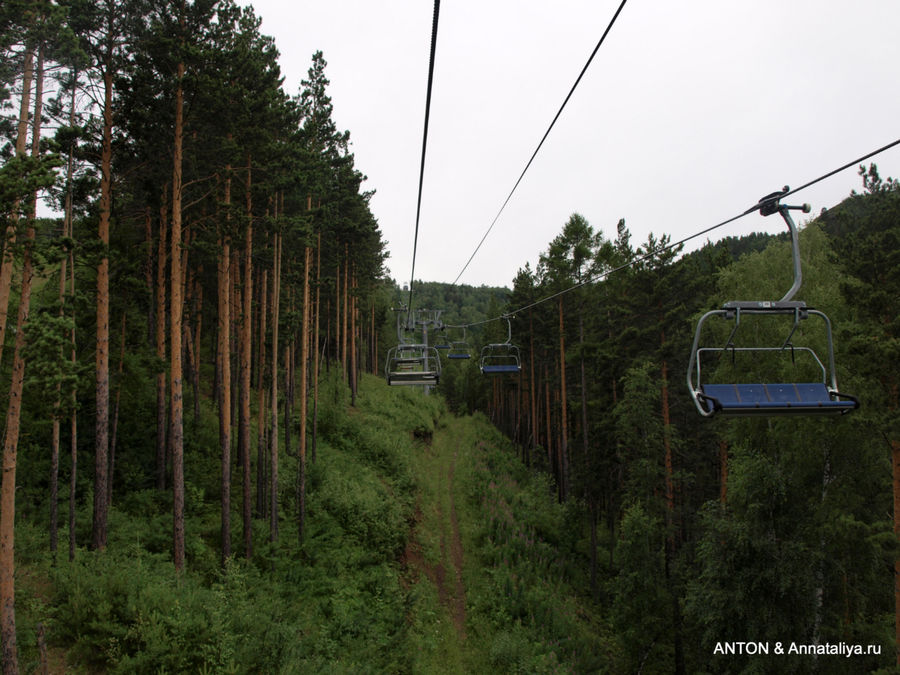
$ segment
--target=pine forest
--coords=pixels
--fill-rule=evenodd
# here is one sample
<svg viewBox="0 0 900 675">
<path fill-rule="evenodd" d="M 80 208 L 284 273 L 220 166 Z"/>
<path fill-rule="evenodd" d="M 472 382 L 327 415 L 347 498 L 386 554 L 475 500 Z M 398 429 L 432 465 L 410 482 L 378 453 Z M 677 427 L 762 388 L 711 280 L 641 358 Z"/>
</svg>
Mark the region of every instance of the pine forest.
<svg viewBox="0 0 900 675">
<path fill-rule="evenodd" d="M 791 286 L 793 245 L 789 233 L 728 237 L 689 251 L 662 232 L 634 242 L 625 219 L 590 224 L 573 203 L 568 221 L 548 224 L 548 244 L 503 288 L 415 281 L 415 310 L 404 308 L 410 289 L 388 277 L 388 247 L 369 204 L 374 191 L 333 117 L 326 54 L 314 52 L 303 82 L 284 83 L 273 39 L 260 33 L 260 17 L 230 0 L 6 0 L 0 7 L 0 228 L 0 392 L 6 410 L 0 492 L 0 622 L 2 673 L 890 673 L 900 668 L 900 317 L 900 183 L 863 164 L 844 202 L 799 219 L 803 307 L 774 317 L 724 309 L 706 322 L 700 374 L 694 333 L 703 316 L 731 301 L 776 300 Z M 719 402 L 691 395 L 691 376 L 718 382 L 805 382 L 830 369 L 831 342 L 845 415 L 707 415 Z M 423 359 L 403 335 L 421 330 L 430 357 Z M 433 381 L 402 385 L 436 367 Z M 770 351 L 744 351 L 736 345 L 776 345 Z"/>
</svg>

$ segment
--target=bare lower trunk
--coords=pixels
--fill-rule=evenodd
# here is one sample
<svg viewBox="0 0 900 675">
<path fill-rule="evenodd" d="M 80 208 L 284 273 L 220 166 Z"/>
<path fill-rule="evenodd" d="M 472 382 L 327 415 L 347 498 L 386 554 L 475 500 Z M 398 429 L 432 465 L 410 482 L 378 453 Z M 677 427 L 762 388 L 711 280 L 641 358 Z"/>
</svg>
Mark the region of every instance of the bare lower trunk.
<svg viewBox="0 0 900 675">
<path fill-rule="evenodd" d="M 268 283 L 268 271 L 263 269 L 259 304 L 262 309 L 259 313 L 260 325 L 259 336 L 258 377 L 257 385 L 258 397 L 257 472 L 257 517 L 264 518 L 267 512 L 266 488 L 267 482 L 266 478 L 267 474 L 265 456 L 266 442 L 266 404 L 264 383 L 265 379 L 264 374 L 266 359 L 266 338 Z"/>
<path fill-rule="evenodd" d="M 566 364 L 562 297 L 560 297 L 558 306 L 559 312 L 560 375 L 560 391 L 561 413 L 560 423 L 561 427 L 560 455 L 560 501 L 565 501 L 568 496 L 569 483 L 568 470 L 568 444 L 567 411 Z"/>
<path fill-rule="evenodd" d="M 275 258 L 272 285 L 272 358 L 271 385 L 271 403 L 270 474 L 270 541 L 277 541 L 279 534 L 278 495 L 279 444 L 278 433 L 278 365 L 279 303 L 281 267 L 281 235 L 275 234 Z"/>
<path fill-rule="evenodd" d="M 2 670 L 5 675 L 18 672 L 15 618 L 14 573 L 14 525 L 16 468 L 21 409 L 21 399 L 24 381 L 25 365 L 24 359 L 25 337 L 29 311 L 32 273 L 31 246 L 34 239 L 34 229 L 30 226 L 23 260 L 22 283 L 17 322 L 17 328 L 12 376 L 10 388 L 2 464 L 2 484 L 0 488 L 0 637 L 2 641 Z"/>
<path fill-rule="evenodd" d="M 70 423 L 70 471 L 68 512 L 69 560 L 73 561 L 75 556 L 76 540 L 76 500 L 75 500 L 77 472 L 77 387 L 73 386 L 70 392 L 70 406 L 71 410 Z M 70 360 L 74 367 L 77 363 L 77 356 L 74 309 L 73 307 L 72 327 L 70 333 Z M 75 292 L 74 251 L 70 249 L 69 254 L 70 295 L 74 298 Z"/>
<path fill-rule="evenodd" d="M 299 460 L 298 521 L 298 541 L 302 543 L 306 511 L 306 488 L 305 484 L 306 474 L 307 416 L 308 367 L 309 355 L 309 319 L 311 314 L 309 304 L 310 297 L 309 286 L 310 249 L 307 245 L 305 251 L 303 297 L 303 307 L 301 327 L 300 362 L 300 393 L 299 408 L 300 412 L 299 427 L 299 446 L 298 450 Z"/>
<path fill-rule="evenodd" d="M 230 349 L 231 271 L 230 243 L 226 239 L 220 242 L 220 253 L 218 259 L 218 327 L 217 326 L 219 384 L 217 397 L 219 406 L 219 437 L 221 461 L 221 554 L 223 566 L 231 554 L 230 502 L 231 478 L 231 369 Z M 229 179 L 226 183 L 226 208 L 230 200 Z"/>
<path fill-rule="evenodd" d="M 348 353 L 347 349 L 348 343 L 348 326 L 349 274 L 349 244 L 345 242 L 345 251 L 343 271 L 343 283 L 342 290 L 343 294 L 342 311 L 343 316 L 341 327 L 341 358 L 342 370 L 345 382 L 348 382 Z"/>
<path fill-rule="evenodd" d="M 313 349 L 313 373 L 312 377 L 313 395 L 313 414 L 311 460 L 314 464 L 316 460 L 317 439 L 319 370 L 320 366 L 319 344 L 320 296 L 321 266 L 321 231 L 317 238 L 316 265 L 316 292 Z"/>
<path fill-rule="evenodd" d="M 156 280 L 156 324 L 155 329 L 156 355 L 161 365 L 166 362 L 166 294 L 167 286 L 166 275 L 168 224 L 168 200 L 167 187 L 163 189 L 160 208 L 160 222 L 158 236 Z M 167 410 L 166 373 L 164 369 L 156 375 L 156 488 L 161 491 L 165 490 L 166 484 Z"/>
<path fill-rule="evenodd" d="M 58 382 L 57 387 L 53 422 L 51 462 L 51 514 L 50 535 L 51 551 L 55 553 L 58 547 L 58 474 L 61 439 L 62 387 Z M 66 188 L 64 204 L 63 237 L 72 238 L 73 207 L 73 198 L 72 193 L 74 169 L 74 144 L 69 146 L 66 173 Z M 60 320 L 65 317 L 65 299 L 66 285 L 68 278 L 68 264 L 72 253 L 71 248 L 69 252 L 60 262 L 59 292 L 58 296 Z M 74 83 L 77 79 L 77 74 L 73 74 L 73 86 L 70 100 L 69 117 L 69 126 L 74 126 L 76 91 Z M 65 359 L 65 348 L 60 348 L 60 357 Z"/>
<path fill-rule="evenodd" d="M 248 223 L 245 233 L 244 252 L 243 286 L 240 341 L 240 378 L 239 451 L 242 468 L 242 514 L 244 545 L 244 554 L 249 559 L 252 555 L 251 463 L 250 420 L 251 416 L 250 399 L 252 339 L 252 259 L 253 239 L 252 206 L 250 188 L 250 163 L 248 158 L 246 195 Z"/>
<path fill-rule="evenodd" d="M 32 203 L 28 229 L 28 240 L 24 249 L 21 289 L 16 328 L 17 328 L 2 458 L 2 478 L 0 482 L 0 646 L 0 664 L 4 675 L 16 675 L 18 671 L 15 614 L 14 549 L 14 529 L 17 451 L 21 413 L 21 399 L 24 382 L 25 366 L 24 355 L 26 327 L 29 315 L 32 271 L 31 252 L 35 235 L 34 228 L 37 194 Z M 34 154 L 38 151 L 41 112 L 43 56 L 40 50 L 38 58 L 38 73 L 35 99 Z M 17 155 L 24 155 L 30 88 L 29 81 L 23 92 L 17 143 Z M 31 50 L 28 50 L 26 68 L 30 71 Z M 5 328 L 6 304 L 3 305 L 3 323 Z M 4 260 L 8 257 L 12 262 L 12 251 L 8 250 Z M 13 223 L 18 218 L 14 213 Z"/>
<path fill-rule="evenodd" d="M 185 524 L 184 519 L 185 495 L 183 444 L 183 384 L 182 361 L 182 287 L 181 283 L 182 269 L 182 154 L 183 132 L 183 93 L 184 63 L 180 62 L 177 67 L 177 78 L 172 197 L 172 215 L 170 281 L 170 362 L 171 424 L 173 495 L 173 559 L 176 572 L 182 572 L 185 560 Z"/>
<path fill-rule="evenodd" d="M 357 303 L 358 299 L 355 293 L 350 299 L 350 334 L 349 338 L 350 342 L 349 349 L 349 383 L 351 391 L 351 406 L 356 407 L 357 387 L 357 352 L 356 335 L 357 327 L 356 323 L 357 309 Z M 351 282 L 354 292 L 356 288 L 356 281 L 355 274 Z"/>
<path fill-rule="evenodd" d="M 101 258 L 97 268 L 96 347 L 96 372 L 95 469 L 92 537 L 92 549 L 102 549 L 106 547 L 107 537 L 107 496 L 109 429 L 109 263 L 108 252 L 111 209 L 112 109 L 113 74 L 111 65 L 107 64 L 104 79 L 103 137 L 101 153 L 100 208 L 98 233 L 102 248 Z"/>
<path fill-rule="evenodd" d="M 126 314 L 123 313 L 122 318 L 120 342 L 120 357 L 117 371 L 119 382 L 116 392 L 112 418 L 109 453 L 109 470 L 107 486 L 107 507 L 109 508 L 112 504 L 113 487 L 115 472 L 115 461 L 117 442 L 117 435 L 121 389 L 121 384 L 124 365 L 125 347 Z"/>
</svg>

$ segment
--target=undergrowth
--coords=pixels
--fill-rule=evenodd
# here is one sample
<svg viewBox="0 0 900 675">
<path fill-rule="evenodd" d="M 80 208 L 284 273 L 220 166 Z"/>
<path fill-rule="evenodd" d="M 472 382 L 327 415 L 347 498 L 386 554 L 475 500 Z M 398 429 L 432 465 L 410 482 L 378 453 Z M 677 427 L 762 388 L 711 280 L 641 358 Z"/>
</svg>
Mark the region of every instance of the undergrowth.
<svg viewBox="0 0 900 675">
<path fill-rule="evenodd" d="M 335 376 L 323 381 L 317 461 L 308 468 L 307 517 L 302 545 L 298 545 L 295 523 L 294 485 L 297 463 L 291 456 L 282 457 L 280 538 L 272 545 L 265 519 L 254 520 L 254 554 L 251 560 L 235 556 L 223 568 L 219 560 L 219 526 L 216 454 L 214 442 L 203 449 L 201 439 L 214 438 L 215 419 L 204 419 L 194 437 L 194 456 L 187 460 L 187 567 L 177 575 L 171 563 L 171 497 L 153 490 L 136 491 L 117 500 L 111 509 L 109 547 L 98 553 L 79 548 L 74 562 L 53 558 L 46 551 L 41 528 L 26 520 L 18 524 L 19 595 L 17 604 L 20 662 L 24 668 L 36 666 L 35 625 L 43 622 L 51 648 L 65 650 L 69 672 L 151 673 L 336 672 L 408 672 L 411 657 L 406 647 L 407 595 L 400 583 L 399 555 L 405 544 L 414 505 L 415 484 L 409 458 L 432 432 L 443 407 L 441 399 L 387 388 L 376 378 L 363 377 L 356 409 L 349 409 L 347 391 Z M 232 526 L 235 550 L 241 551 L 239 472 L 235 471 Z M 79 542 L 87 541 L 90 514 L 85 506 L 79 513 Z"/>
<path fill-rule="evenodd" d="M 603 628 L 584 599 L 583 556 L 570 507 L 559 505 L 549 479 L 525 469 L 509 445 L 482 415 L 451 420 L 442 398 L 403 387 L 388 388 L 375 377 L 362 377 L 356 407 L 350 407 L 346 388 L 334 373 L 322 382 L 316 462 L 307 467 L 307 516 L 302 542 L 298 540 L 295 497 L 296 457 L 282 456 L 280 538 L 272 543 L 266 518 L 254 519 L 254 553 L 249 561 L 242 556 L 240 472 L 234 470 L 232 529 L 234 557 L 221 565 L 214 417 L 210 407 L 192 436 L 192 456 L 187 461 L 187 567 L 177 575 L 171 562 L 171 496 L 151 489 L 137 489 L 117 497 L 110 512 L 109 546 L 101 552 L 78 548 L 74 563 L 46 552 L 46 526 L 32 518 L 17 523 L 17 609 L 20 661 L 23 670 L 36 671 L 39 657 L 34 638 L 38 623 L 43 624 L 51 650 L 65 655 L 67 672 L 150 673 L 315 673 L 501 672 L 506 673 L 596 672 L 608 665 Z M 440 471 L 445 480 L 450 466 L 457 467 L 451 485 L 462 534 L 466 602 L 465 639 L 448 621 L 446 592 L 425 579 L 411 580 L 405 549 L 416 526 L 417 499 L 448 499 L 429 472 Z M 425 564 L 440 563 L 443 532 L 418 532 Z M 78 542 L 89 541 L 90 498 L 78 511 Z M 436 469 L 436 452 L 452 452 Z M 445 500 L 438 509 L 446 516 L 451 508 Z"/>
<path fill-rule="evenodd" d="M 486 646 L 491 670 L 507 673 L 578 673 L 603 671 L 609 662 L 602 628 L 585 598 L 584 562 L 576 549 L 578 529 L 570 527 L 576 516 L 571 505 L 558 504 L 555 487 L 546 474 L 530 472 L 519 460 L 507 439 L 481 418 L 473 458 L 466 466 L 467 504 L 473 516 L 472 545 L 483 569 L 481 575 L 468 577 L 473 587 L 469 602 L 473 621 L 486 623 L 484 633 L 489 636 Z"/>
</svg>

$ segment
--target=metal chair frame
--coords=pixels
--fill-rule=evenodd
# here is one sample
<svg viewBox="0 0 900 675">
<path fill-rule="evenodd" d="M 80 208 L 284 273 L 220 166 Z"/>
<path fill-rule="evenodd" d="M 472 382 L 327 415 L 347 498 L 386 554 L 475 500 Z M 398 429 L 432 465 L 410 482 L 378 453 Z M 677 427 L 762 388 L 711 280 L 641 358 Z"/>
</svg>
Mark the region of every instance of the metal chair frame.
<svg viewBox="0 0 900 675">
<path fill-rule="evenodd" d="M 695 333 L 688 365 L 686 383 L 696 407 L 705 418 L 716 414 L 744 416 L 844 414 L 858 407 L 859 403 L 855 397 L 839 392 L 837 383 L 831 322 L 823 312 L 807 307 L 804 302 L 792 300 L 802 283 L 798 231 L 788 211 L 797 210 L 809 211 L 809 206 L 788 206 L 780 204 L 779 199 L 790 190 L 786 185 L 784 190 L 763 197 L 757 207 L 764 216 L 779 213 L 787 224 L 791 235 L 794 278 L 792 286 L 780 301 L 734 301 L 725 303 L 722 308 L 705 313 L 699 321 Z M 737 353 L 790 353 L 793 362 L 797 353 L 811 355 L 821 374 L 820 379 L 813 382 L 787 383 L 733 383 L 715 384 L 703 382 L 701 364 L 703 354 L 730 352 L 733 359 Z M 790 332 L 780 346 L 735 346 L 735 339 L 744 315 L 793 316 Z M 800 323 L 811 316 L 819 317 L 824 323 L 827 354 L 825 364 L 811 347 L 795 347 L 792 341 Z M 701 332 L 705 321 L 714 316 L 734 321 L 734 325 L 724 347 L 700 347 Z"/>
</svg>

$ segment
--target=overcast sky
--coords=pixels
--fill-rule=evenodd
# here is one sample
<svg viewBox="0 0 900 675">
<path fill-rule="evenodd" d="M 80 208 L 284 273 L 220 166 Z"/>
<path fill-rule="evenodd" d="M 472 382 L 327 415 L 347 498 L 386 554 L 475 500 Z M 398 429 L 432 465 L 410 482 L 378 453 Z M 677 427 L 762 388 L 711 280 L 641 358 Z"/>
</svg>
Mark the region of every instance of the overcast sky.
<svg viewBox="0 0 900 675">
<path fill-rule="evenodd" d="M 762 196 L 787 184 L 796 187 L 900 137 L 900 3 L 896 0 L 630 0 L 506 209 L 459 283 L 509 287 L 518 269 L 536 261 L 575 211 L 612 239 L 617 221 L 624 217 L 637 246 L 651 233 L 681 239 L 745 210 Z M 620 0 L 445 0 L 441 5 L 415 278 L 452 283 L 489 227 L 610 20 Z M 349 130 L 357 168 L 368 177 L 366 189 L 377 191 L 370 204 L 389 247 L 389 274 L 403 285 L 410 279 L 433 6 L 432 0 L 331 0 L 324 2 L 253 0 L 263 33 L 275 37 L 287 94 L 298 94 L 315 50 L 323 50 L 337 128 Z M 810 202 L 815 214 L 862 186 L 852 168 L 801 193 L 789 202 Z M 711 234 L 710 238 L 784 229 L 783 220 L 751 215 Z M 882 176 L 900 177 L 899 146 L 875 158 Z"/>
</svg>

